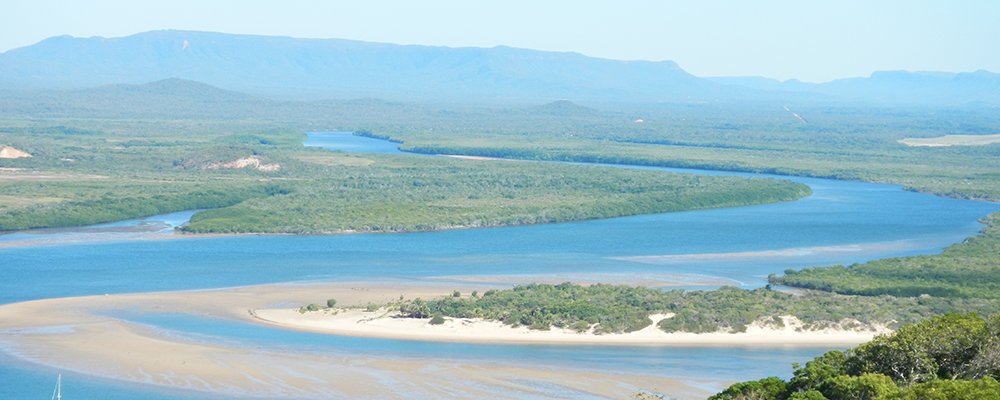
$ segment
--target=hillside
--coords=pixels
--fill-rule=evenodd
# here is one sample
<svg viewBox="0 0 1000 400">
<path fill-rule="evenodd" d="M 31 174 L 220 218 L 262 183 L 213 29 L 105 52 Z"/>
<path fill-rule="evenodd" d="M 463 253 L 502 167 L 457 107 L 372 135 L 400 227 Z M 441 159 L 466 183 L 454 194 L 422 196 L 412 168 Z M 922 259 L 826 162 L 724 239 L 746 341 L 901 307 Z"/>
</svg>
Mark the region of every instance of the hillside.
<svg viewBox="0 0 1000 400">
<path fill-rule="evenodd" d="M 0 89 L 78 89 L 104 85 L 137 84 L 173 78 L 202 82 L 224 89 L 287 99 L 337 99 L 369 97 L 413 101 L 539 104 L 563 99 L 575 102 L 678 103 L 702 103 L 739 101 L 850 102 L 859 101 L 896 104 L 956 104 L 977 103 L 1000 104 L 1000 75 L 986 71 L 955 73 L 890 71 L 875 72 L 869 78 L 852 78 L 817 84 L 752 77 L 700 78 L 689 74 L 672 61 L 626 61 L 595 58 L 576 53 L 540 51 L 499 46 L 491 48 L 457 48 L 376 43 L 336 39 L 308 39 L 170 30 L 146 32 L 119 38 L 57 36 L 29 46 L 0 53 Z"/>
<path fill-rule="evenodd" d="M 0 53 L 0 87 L 65 89 L 114 84 L 135 84 L 170 78 L 193 80 L 231 90 L 299 98 L 334 98 L 379 97 L 394 99 L 474 99 L 500 101 L 553 100 L 559 98 L 658 101 L 672 101 L 698 97 L 707 99 L 745 91 L 696 78 L 685 72 L 673 62 L 619 61 L 591 58 L 580 54 L 536 51 L 505 47 L 485 48 L 456 48 L 383 44 L 334 39 L 303 39 L 181 31 L 155 31 L 119 38 L 77 38 L 66 36 L 52 37 L 34 45 Z"/>
</svg>

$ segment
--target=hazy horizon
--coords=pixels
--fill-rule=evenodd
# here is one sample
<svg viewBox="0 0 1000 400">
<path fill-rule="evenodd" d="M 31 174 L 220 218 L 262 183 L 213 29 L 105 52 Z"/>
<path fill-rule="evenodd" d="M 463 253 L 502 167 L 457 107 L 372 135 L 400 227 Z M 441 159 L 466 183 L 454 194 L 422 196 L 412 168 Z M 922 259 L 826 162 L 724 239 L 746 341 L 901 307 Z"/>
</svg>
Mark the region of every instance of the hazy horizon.
<svg viewBox="0 0 1000 400">
<path fill-rule="evenodd" d="M 1000 36 L 1000 26 L 992 22 L 1000 12 L 1000 2 L 966 1 L 958 5 L 925 1 L 887 1 L 874 4 L 857 0 L 810 4 L 779 0 L 752 3 L 635 1 L 626 4 L 609 2 L 585 6 L 559 1 L 537 4 L 521 1 L 482 4 L 443 0 L 435 0 L 414 4 L 383 0 L 361 4 L 349 4 L 300 1 L 278 4 L 260 1 L 225 0 L 205 4 L 191 0 L 135 3 L 118 0 L 102 0 L 85 4 L 66 4 L 52 0 L 9 3 L 0 17 L 0 52 L 27 46 L 56 35 L 118 37 L 149 31 L 169 29 L 308 38 L 333 38 L 385 43 L 456 47 L 485 47 L 506 46 L 547 51 L 577 52 L 592 57 L 620 60 L 674 61 L 691 74 L 702 77 L 729 76 L 761 76 L 780 80 L 795 79 L 810 82 L 869 76 L 872 72 L 888 70 L 964 72 L 980 70 L 1000 71 L 1000 53 L 993 51 L 992 39 Z"/>
<path fill-rule="evenodd" d="M 242 33 L 211 31 L 170 29 L 156 29 L 156 30 L 137 32 L 131 34 L 119 36 L 107 36 L 95 35 L 91 36 L 61 35 L 51 36 L 31 44 L 0 52 L 2 54 L 12 50 L 31 46 L 55 37 L 66 36 L 83 39 L 97 38 L 112 39 L 159 31 L 179 31 L 202 32 L 219 33 L 237 35 L 253 35 L 269 37 L 286 37 L 302 39 L 331 40 L 349 40 L 362 42 L 399 45 L 409 45 L 454 48 L 484 48 L 511 47 L 532 50 L 577 53 L 590 57 L 622 61 L 667 61 L 676 62 L 681 69 L 698 77 L 705 78 L 746 77 L 754 78 L 759 77 L 781 81 L 797 80 L 810 83 L 823 83 L 841 79 L 860 78 L 867 78 L 871 74 L 860 76 L 847 76 L 835 78 L 825 81 L 808 81 L 795 78 L 780 79 L 759 75 L 736 74 L 728 75 L 701 75 L 694 73 L 676 60 L 651 60 L 629 59 L 615 59 L 590 55 L 574 51 L 545 50 L 511 46 L 501 44 L 493 46 L 455 46 L 414 44 L 370 41 L 344 38 L 303 38 L 285 35 L 264 35 L 252 33 Z M 904 69 L 871 71 L 872 73 L 886 71 L 904 71 L 918 73 L 963 73 L 983 70 L 994 73 L 1000 73 L 1000 69 L 996 71 L 982 68 L 971 70 L 957 70 L 953 71 L 935 70 L 910 70 Z"/>
</svg>

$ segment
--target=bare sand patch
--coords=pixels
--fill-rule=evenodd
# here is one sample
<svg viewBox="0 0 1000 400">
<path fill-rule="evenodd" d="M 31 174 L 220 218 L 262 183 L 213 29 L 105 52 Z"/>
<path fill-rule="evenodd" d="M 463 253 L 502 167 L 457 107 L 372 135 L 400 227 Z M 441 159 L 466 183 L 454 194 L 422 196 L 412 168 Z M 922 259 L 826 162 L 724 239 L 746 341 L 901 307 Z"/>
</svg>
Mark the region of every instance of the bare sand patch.
<svg viewBox="0 0 1000 400">
<path fill-rule="evenodd" d="M 278 171 L 283 167 L 277 163 L 263 163 L 257 156 L 249 156 L 225 163 L 213 163 L 206 166 L 204 168 L 209 170 L 218 169 L 240 169 L 249 168 L 264 172 L 273 172 Z"/>
<path fill-rule="evenodd" d="M 1000 134 L 991 134 L 989 135 L 948 135 L 930 138 L 907 138 L 899 140 L 898 142 L 905 145 L 913 147 L 938 147 L 961 146 L 971 146 L 986 145 L 996 143 L 1000 143 Z"/>
<path fill-rule="evenodd" d="M 773 328 L 757 322 L 749 326 L 746 332 L 736 333 L 725 332 L 699 333 L 678 332 L 668 333 L 658 329 L 657 323 L 673 315 L 661 314 L 651 316 L 651 325 L 638 331 L 618 334 L 595 334 L 591 332 L 580 333 L 568 329 L 532 330 L 525 327 L 510 327 L 499 322 L 474 319 L 445 318 L 445 324 L 431 325 L 428 319 L 403 318 L 396 312 L 381 310 L 371 312 L 355 309 L 326 310 L 301 313 L 297 310 L 283 308 L 254 310 L 254 316 L 266 322 L 284 327 L 342 335 L 415 340 L 493 343 L 579 344 L 610 345 L 762 345 L 828 345 L 860 344 L 868 341 L 878 334 L 889 332 L 883 328 L 849 330 L 843 329 L 803 330 L 801 322 L 793 317 L 783 317 L 785 324 L 783 328 Z"/>
<path fill-rule="evenodd" d="M 10 146 L 2 146 L 0 149 L 0 159 L 32 158 L 33 156 L 28 153 Z"/>
</svg>

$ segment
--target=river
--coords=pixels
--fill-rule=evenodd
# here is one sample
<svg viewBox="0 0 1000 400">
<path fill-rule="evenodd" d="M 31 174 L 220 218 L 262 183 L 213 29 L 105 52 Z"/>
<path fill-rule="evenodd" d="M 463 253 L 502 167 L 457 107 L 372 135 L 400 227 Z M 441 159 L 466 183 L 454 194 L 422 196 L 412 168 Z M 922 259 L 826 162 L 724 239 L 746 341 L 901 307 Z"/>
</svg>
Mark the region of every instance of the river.
<svg viewBox="0 0 1000 400">
<path fill-rule="evenodd" d="M 813 195 L 794 202 L 745 207 L 660 214 L 544 225 L 400 234 L 361 234 L 330 236 L 272 236 L 178 237 L 168 231 L 191 213 L 121 222 L 94 231 L 90 228 L 0 235 L 0 244 L 19 242 L 17 246 L 0 247 L 0 303 L 69 296 L 212 288 L 294 281 L 349 281 L 382 280 L 453 282 L 525 282 L 537 280 L 640 281 L 674 287 L 713 288 L 723 284 L 752 288 L 766 284 L 766 275 L 790 268 L 851 263 L 894 256 L 934 253 L 981 230 L 978 219 L 1000 209 L 998 204 L 951 199 L 902 190 L 899 186 L 797 177 L 776 177 L 810 185 Z M 416 358 L 453 358 L 583 368 L 608 368 L 683 377 L 710 375 L 725 379 L 747 379 L 770 375 L 789 376 L 791 362 L 803 361 L 829 348 L 802 347 L 754 348 L 745 347 L 655 348 L 449 344 L 351 338 L 294 332 L 243 323 L 179 315 L 157 314 L 122 317 L 179 334 L 209 336 L 249 346 L 286 346 L 293 343 L 310 343 L 303 351 L 357 352 Z M 52 389 L 54 370 L 5 355 L 0 356 L 0 398 L 29 398 Z M 63 385 L 76 384 L 76 391 L 90 398 L 201 398 L 200 394 L 92 378 L 70 373 Z M 311 133 L 306 144 L 340 151 L 400 153 L 392 143 L 340 133 Z M 762 175 L 711 171 L 644 168 L 676 172 L 748 176 Z"/>
</svg>

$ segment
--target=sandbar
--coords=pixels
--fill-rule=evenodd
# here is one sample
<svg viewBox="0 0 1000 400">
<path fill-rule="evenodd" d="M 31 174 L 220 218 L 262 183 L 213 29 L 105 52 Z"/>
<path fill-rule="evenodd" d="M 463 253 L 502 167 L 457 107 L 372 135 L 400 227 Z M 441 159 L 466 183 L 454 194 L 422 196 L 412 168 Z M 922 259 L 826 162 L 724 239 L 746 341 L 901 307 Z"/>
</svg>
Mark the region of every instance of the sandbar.
<svg viewBox="0 0 1000 400">
<path fill-rule="evenodd" d="M 723 332 L 701 333 L 678 332 L 668 333 L 658 328 L 656 324 L 662 319 L 672 317 L 668 314 L 655 314 L 650 317 L 652 324 L 638 331 L 616 334 L 581 333 L 567 329 L 533 330 L 523 327 L 511 327 L 500 322 L 476 319 L 445 318 L 444 324 L 432 325 L 429 319 L 406 318 L 387 310 L 367 311 L 359 309 L 340 309 L 300 312 L 297 308 L 254 309 L 251 315 L 263 322 L 287 328 L 340 335 L 448 342 L 587 345 L 676 346 L 704 345 L 717 346 L 855 345 L 869 341 L 877 335 L 889 332 L 887 328 L 805 330 L 795 317 L 784 317 L 784 328 L 769 327 L 754 323 L 744 332 L 737 333 Z"/>
<path fill-rule="evenodd" d="M 224 397 L 311 398 L 351 399 L 356 398 L 492 398 L 505 399 L 570 397 L 629 398 L 641 391 L 654 391 L 676 399 L 701 399 L 730 383 L 711 377 L 676 377 L 536 365 L 525 362 L 464 359 L 445 354 L 432 357 L 377 355 L 352 352 L 348 349 L 308 350 L 286 345 L 248 345 L 223 338 L 192 336 L 122 318 L 121 313 L 155 313 L 192 315 L 198 318 L 260 323 L 249 310 L 290 309 L 296 304 L 318 303 L 332 297 L 347 305 L 383 303 L 400 298 L 427 298 L 444 295 L 455 289 L 471 290 L 454 284 L 388 282 L 281 284 L 192 291 L 106 295 L 39 300 L 0 305 L 0 350 L 20 359 L 53 368 L 130 382 L 191 390 Z"/>
</svg>

